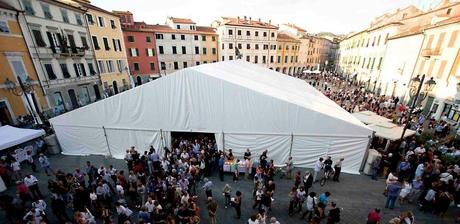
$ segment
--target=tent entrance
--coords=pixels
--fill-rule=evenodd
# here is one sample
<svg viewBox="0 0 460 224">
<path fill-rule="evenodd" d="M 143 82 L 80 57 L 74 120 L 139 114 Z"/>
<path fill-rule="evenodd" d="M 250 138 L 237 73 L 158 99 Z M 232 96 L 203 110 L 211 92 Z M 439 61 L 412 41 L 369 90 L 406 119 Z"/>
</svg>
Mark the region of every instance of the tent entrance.
<svg viewBox="0 0 460 224">
<path fill-rule="evenodd" d="M 200 142 L 206 143 L 206 144 L 210 141 L 215 144 L 215 135 L 214 133 L 194 132 L 171 132 L 171 144 L 172 148 L 179 148 L 179 144 L 181 140 L 186 140 L 190 142 L 190 144 L 194 142 L 197 140 Z"/>
</svg>

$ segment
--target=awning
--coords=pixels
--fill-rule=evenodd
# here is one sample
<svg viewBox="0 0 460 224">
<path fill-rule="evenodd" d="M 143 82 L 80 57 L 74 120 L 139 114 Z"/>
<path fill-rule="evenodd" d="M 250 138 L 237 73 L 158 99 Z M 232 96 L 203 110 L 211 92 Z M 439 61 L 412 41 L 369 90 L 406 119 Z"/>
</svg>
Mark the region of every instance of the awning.
<svg viewBox="0 0 460 224">
<path fill-rule="evenodd" d="M 367 125 L 370 124 L 374 124 L 386 122 L 391 122 L 391 120 L 382 116 L 378 115 L 375 113 L 371 111 L 360 111 L 362 112 L 358 112 L 351 114 L 355 117 L 362 122 Z"/>
<path fill-rule="evenodd" d="M 368 125 L 368 127 L 375 131 L 375 135 L 382 138 L 387 139 L 392 141 L 400 139 L 404 128 L 395 124 L 386 122 L 381 122 L 383 123 L 372 124 Z M 415 134 L 415 131 L 408 129 L 407 129 L 404 135 L 404 138 L 411 136 Z"/>
<path fill-rule="evenodd" d="M 34 130 L 36 129 L 26 129 L 18 128 L 7 125 L 0 127 L 0 150 L 15 146 L 33 139 L 37 138 L 46 134 L 44 130 L 42 129 Z"/>
</svg>

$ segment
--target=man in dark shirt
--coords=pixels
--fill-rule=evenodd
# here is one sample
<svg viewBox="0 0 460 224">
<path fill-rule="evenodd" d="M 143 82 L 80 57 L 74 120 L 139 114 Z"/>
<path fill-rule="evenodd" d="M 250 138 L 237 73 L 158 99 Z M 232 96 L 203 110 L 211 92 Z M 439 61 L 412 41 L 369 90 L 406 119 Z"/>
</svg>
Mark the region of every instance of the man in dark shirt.
<svg viewBox="0 0 460 224">
<path fill-rule="evenodd" d="M 330 209 L 328 219 L 327 224 L 332 224 L 340 222 L 340 208 L 337 208 L 335 202 L 331 202 L 331 206 L 332 208 Z"/>
</svg>

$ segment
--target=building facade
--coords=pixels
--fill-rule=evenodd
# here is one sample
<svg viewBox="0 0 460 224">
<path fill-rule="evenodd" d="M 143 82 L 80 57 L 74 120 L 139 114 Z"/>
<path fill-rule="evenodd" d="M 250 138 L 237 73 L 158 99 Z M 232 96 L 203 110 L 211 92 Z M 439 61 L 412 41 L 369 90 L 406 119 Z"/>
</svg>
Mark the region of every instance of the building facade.
<svg viewBox="0 0 460 224">
<path fill-rule="evenodd" d="M 253 20 L 245 16 L 244 18 L 236 17 L 238 18 L 222 17 L 212 23 L 212 27 L 216 28 L 219 39 L 218 43 L 219 61 L 232 60 L 236 59 L 238 57 L 256 64 L 262 65 L 271 69 L 275 69 L 276 64 L 275 59 L 277 55 L 277 45 L 278 27 L 271 24 L 271 20 L 267 23 L 260 20 Z"/>
<path fill-rule="evenodd" d="M 93 48 L 95 53 L 95 57 L 97 61 L 97 66 L 100 76 L 105 97 L 106 96 L 110 96 L 129 89 L 131 85 L 125 45 L 119 17 L 115 14 L 90 4 L 90 0 L 72 0 L 87 10 L 85 13 Z"/>
<path fill-rule="evenodd" d="M 12 125 L 17 124 L 17 118 L 20 116 L 30 115 L 37 118 L 39 113 L 48 110 L 48 104 L 39 83 L 39 78 L 37 75 L 19 24 L 16 17 L 18 10 L 6 3 L 0 1 L 0 81 L 0 125 Z M 21 90 L 19 80 L 25 85 L 25 91 Z"/>
<path fill-rule="evenodd" d="M 125 45 L 125 51 L 127 55 L 130 72 L 136 86 L 140 85 L 156 78 L 160 77 L 160 69 L 158 61 L 158 58 L 155 41 L 156 41 L 154 31 L 151 24 L 149 25 L 143 22 L 135 22 L 132 13 L 128 11 L 115 11 L 113 12 L 119 16 L 123 33 Z"/>
<path fill-rule="evenodd" d="M 277 38 L 277 52 L 275 64 L 275 70 L 283 73 L 289 75 L 296 75 L 301 70 L 298 66 L 299 62 L 299 53 L 301 41 L 288 35 L 284 33 L 278 33 Z"/>
<path fill-rule="evenodd" d="M 80 107 L 102 98 L 100 78 L 98 73 L 92 44 L 85 18 L 85 11 L 77 6 L 57 1 L 25 0 L 16 1 L 12 0 L 4 0 L 13 6 L 25 12 L 19 16 L 20 25 L 22 30 L 41 84 L 50 106 L 53 110 L 54 114 L 57 114 Z"/>
</svg>

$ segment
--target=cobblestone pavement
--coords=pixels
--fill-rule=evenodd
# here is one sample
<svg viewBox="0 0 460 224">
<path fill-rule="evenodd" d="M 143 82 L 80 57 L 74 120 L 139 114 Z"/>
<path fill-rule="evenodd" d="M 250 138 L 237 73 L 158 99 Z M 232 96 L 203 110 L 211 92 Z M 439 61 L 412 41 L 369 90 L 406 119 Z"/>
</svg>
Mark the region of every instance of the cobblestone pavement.
<svg viewBox="0 0 460 224">
<path fill-rule="evenodd" d="M 385 180 L 373 181 L 368 176 L 362 175 L 358 175 L 342 174 L 340 183 L 329 181 L 322 188 L 317 182 L 310 190 L 318 194 L 328 191 L 332 194 L 329 200 L 336 202 L 339 207 L 343 208 L 341 215 L 341 223 L 347 224 L 362 223 L 366 222 L 367 213 L 373 208 L 381 208 L 382 211 L 383 223 L 387 223 L 391 218 L 396 216 L 402 211 L 411 210 L 415 215 L 418 224 L 454 223 L 454 215 L 458 212 L 457 208 L 452 207 L 444 217 L 438 217 L 431 214 L 423 213 L 419 212 L 414 205 L 401 205 L 397 202 L 395 210 L 385 209 L 384 206 L 385 198 L 382 194 Z M 257 212 L 252 209 L 252 194 L 253 184 L 252 180 L 241 180 L 234 184 L 230 175 L 225 175 L 225 182 L 221 182 L 218 178 L 216 172 L 210 179 L 214 182 L 215 186 L 213 194 L 219 205 L 218 212 L 218 223 L 247 223 L 247 219 Z M 49 156 L 53 169 L 60 169 L 66 172 L 71 172 L 78 167 L 83 167 L 86 161 L 89 160 L 96 165 L 107 165 L 112 164 L 119 169 L 127 169 L 123 160 L 118 160 L 101 156 L 70 156 L 56 155 L 58 156 Z M 288 214 L 288 199 L 287 194 L 293 184 L 293 180 L 275 178 L 276 188 L 272 212 L 268 215 L 277 217 L 281 224 L 298 223 L 307 223 L 304 221 L 300 220 L 300 214 L 296 214 L 291 217 Z M 234 219 L 236 214 L 233 208 L 224 209 L 224 201 L 222 193 L 222 189 L 225 183 L 229 183 L 233 189 L 233 194 L 236 190 L 240 190 L 243 194 L 242 209 L 242 216 L 241 220 Z M 47 190 L 47 177 L 41 169 L 36 175 L 40 182 L 40 188 L 49 203 L 49 194 Z M 205 201 L 205 194 L 202 190 L 198 191 L 199 197 L 199 206 L 201 210 L 202 223 L 208 223 Z M 7 223 L 3 209 L 0 213 L 0 223 Z M 46 212 L 52 223 L 57 223 L 50 210 Z M 14 194 L 15 188 L 9 187 L 7 194 Z M 321 222 L 326 224 L 326 219 Z M 30 170 L 25 169 L 25 173 Z"/>
</svg>

